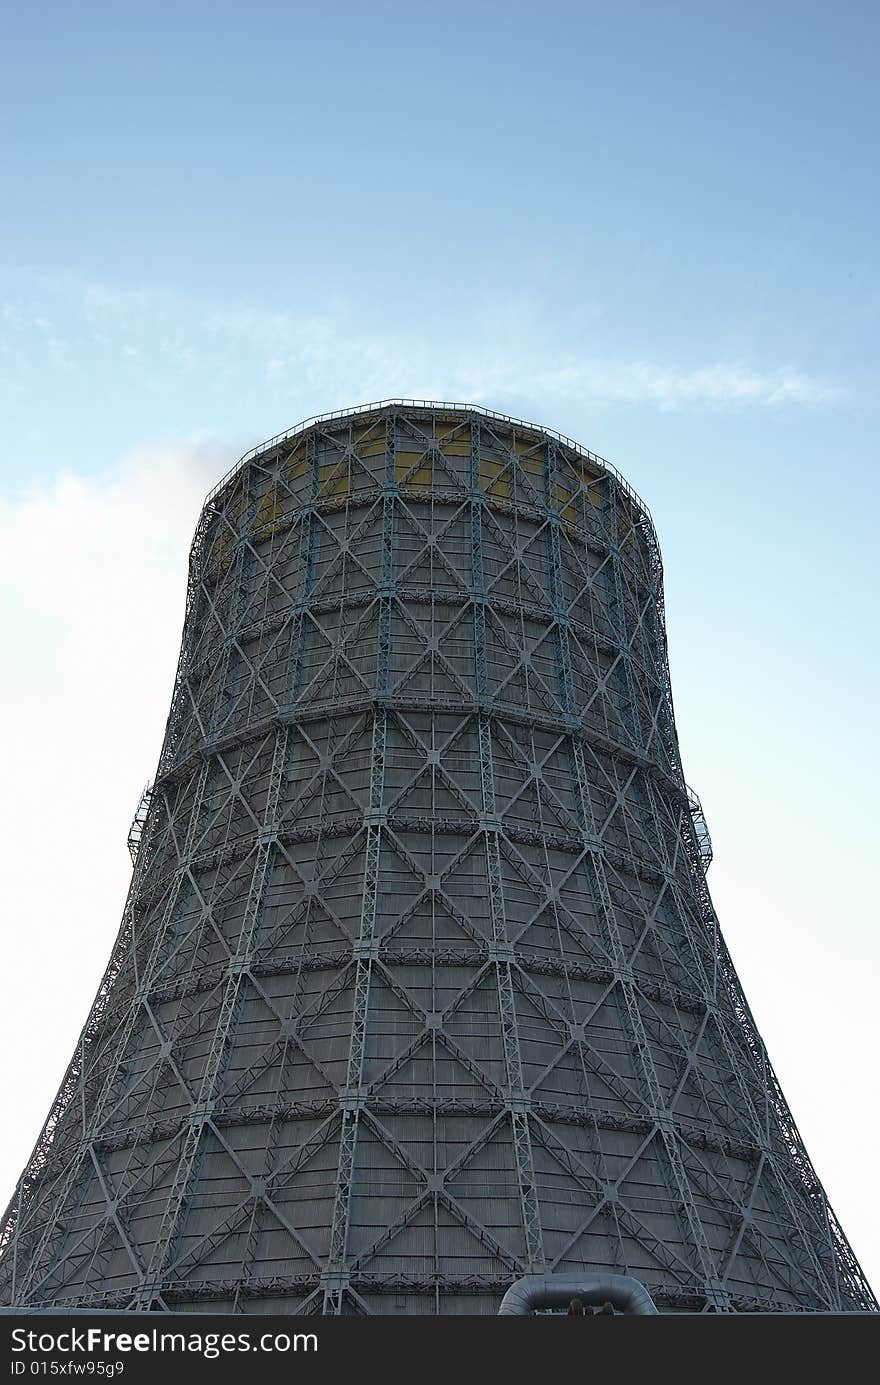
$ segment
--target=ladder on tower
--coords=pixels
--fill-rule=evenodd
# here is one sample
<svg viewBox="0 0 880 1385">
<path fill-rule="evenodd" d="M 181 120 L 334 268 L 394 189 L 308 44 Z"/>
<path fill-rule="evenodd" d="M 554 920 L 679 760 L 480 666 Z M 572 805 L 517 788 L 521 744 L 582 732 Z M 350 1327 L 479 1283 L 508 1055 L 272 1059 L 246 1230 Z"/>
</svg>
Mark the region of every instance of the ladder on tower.
<svg viewBox="0 0 880 1385">
<path fill-rule="evenodd" d="M 143 790 L 128 834 L 127 842 L 133 868 L 136 863 L 144 827 L 152 799 L 152 784 L 148 784 Z"/>
<path fill-rule="evenodd" d="M 694 790 L 687 786 L 688 804 L 696 835 L 700 856 L 700 861 L 704 876 L 713 860 L 713 849 L 708 827 L 700 799 Z"/>
</svg>

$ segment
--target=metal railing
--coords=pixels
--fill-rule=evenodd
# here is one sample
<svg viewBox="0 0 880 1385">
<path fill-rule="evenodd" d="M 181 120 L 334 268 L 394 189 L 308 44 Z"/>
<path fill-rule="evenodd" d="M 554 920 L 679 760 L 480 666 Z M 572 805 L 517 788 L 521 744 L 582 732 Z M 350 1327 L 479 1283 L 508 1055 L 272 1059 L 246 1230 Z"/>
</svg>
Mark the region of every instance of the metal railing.
<svg viewBox="0 0 880 1385">
<path fill-rule="evenodd" d="M 700 798 L 690 786 L 686 786 L 689 809 L 696 833 L 703 873 L 707 871 L 713 859 L 713 848 L 707 822 Z"/>
<path fill-rule="evenodd" d="M 152 783 L 148 783 L 142 793 L 128 834 L 127 843 L 133 866 L 135 865 L 144 829 L 152 798 Z"/>
<path fill-rule="evenodd" d="M 569 437 L 553 429 L 479 405 L 461 402 L 400 398 L 388 398 L 357 406 L 332 411 L 309 417 L 296 425 L 254 446 L 239 459 L 206 495 L 204 506 L 208 505 L 248 462 L 286 441 L 298 436 L 316 425 L 372 413 L 388 407 L 417 408 L 454 411 L 496 420 L 512 426 L 528 429 L 554 439 L 614 477 L 619 486 L 638 507 L 647 519 L 653 524 L 648 506 L 613 464 Z"/>
</svg>

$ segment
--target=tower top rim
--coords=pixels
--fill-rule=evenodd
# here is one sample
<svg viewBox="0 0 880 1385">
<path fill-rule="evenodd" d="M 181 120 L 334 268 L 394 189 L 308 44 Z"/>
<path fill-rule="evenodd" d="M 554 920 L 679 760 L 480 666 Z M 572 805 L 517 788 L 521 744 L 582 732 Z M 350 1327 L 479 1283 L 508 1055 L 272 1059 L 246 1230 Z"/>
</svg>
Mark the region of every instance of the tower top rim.
<svg viewBox="0 0 880 1385">
<path fill-rule="evenodd" d="M 639 509 L 653 530 L 653 520 L 648 506 L 615 465 L 575 440 L 554 429 L 495 410 L 483 405 L 464 402 L 394 397 L 330 411 L 308 417 L 295 425 L 257 444 L 242 455 L 211 489 L 205 498 L 204 510 L 248 463 L 266 452 L 323 424 L 374 414 L 394 408 L 418 409 L 430 412 L 458 413 L 532 430 L 563 445 L 612 476 L 629 498 Z"/>
</svg>

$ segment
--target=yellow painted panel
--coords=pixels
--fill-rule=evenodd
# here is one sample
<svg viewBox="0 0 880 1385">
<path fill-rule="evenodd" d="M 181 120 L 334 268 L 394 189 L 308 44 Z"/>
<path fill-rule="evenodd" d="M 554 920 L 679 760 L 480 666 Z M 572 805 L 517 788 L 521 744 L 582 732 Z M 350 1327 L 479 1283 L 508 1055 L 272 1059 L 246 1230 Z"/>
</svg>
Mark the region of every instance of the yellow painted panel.
<svg viewBox="0 0 880 1385">
<path fill-rule="evenodd" d="M 306 472 L 306 449 L 303 441 L 299 441 L 286 459 L 284 466 L 284 472 L 288 482 L 292 484 L 302 479 Z"/>
<path fill-rule="evenodd" d="M 435 418 L 433 426 L 433 436 L 440 444 L 441 450 L 445 455 L 464 457 L 470 455 L 470 425 L 459 420 Z"/>
<path fill-rule="evenodd" d="M 539 435 L 532 433 L 515 430 L 513 444 L 515 453 L 520 454 L 532 452 L 540 459 L 543 453 L 543 442 Z"/>
<path fill-rule="evenodd" d="M 480 488 L 493 497 L 501 499 L 510 499 L 511 490 L 509 469 L 505 469 L 504 464 L 481 455 L 479 466 L 479 474 Z"/>
<path fill-rule="evenodd" d="M 516 456 L 519 469 L 529 480 L 529 485 L 524 488 L 526 495 L 542 495 L 544 488 L 544 481 L 546 470 L 546 458 L 544 440 L 533 432 L 515 429 L 513 433 L 513 450 Z"/>
<path fill-rule="evenodd" d="M 384 454 L 386 450 L 386 433 L 384 420 L 354 430 L 354 445 L 360 457 L 365 458 Z"/>
<path fill-rule="evenodd" d="M 409 487 L 424 488 L 430 489 L 432 482 L 432 470 L 430 457 L 419 451 L 403 451 L 397 450 L 395 454 L 395 475 L 398 483 Z"/>
<path fill-rule="evenodd" d="M 318 487 L 319 496 L 323 498 L 348 494 L 350 489 L 349 462 L 347 458 L 343 457 L 323 463 L 319 466 Z"/>
<path fill-rule="evenodd" d="M 415 448 L 410 444 L 407 448 L 397 447 L 395 454 L 395 477 L 398 482 L 403 482 L 408 472 L 426 458 L 423 450 Z"/>
<path fill-rule="evenodd" d="M 239 478 L 224 504 L 225 513 L 229 516 L 233 523 L 237 524 L 241 516 L 244 505 L 245 483 Z"/>
<path fill-rule="evenodd" d="M 567 499 L 561 494 L 558 498 L 558 509 L 560 517 L 563 521 L 567 529 L 576 522 L 578 516 L 577 495 L 573 495 L 571 498 Z"/>
<path fill-rule="evenodd" d="M 520 468 L 523 472 L 531 477 L 543 477 L 545 469 L 545 461 L 540 451 L 534 453 L 520 456 L 518 460 Z"/>
<path fill-rule="evenodd" d="M 227 572 L 231 563 L 234 541 L 234 535 L 227 525 L 223 524 L 212 549 L 212 561 L 218 569 L 221 576 Z"/>
<path fill-rule="evenodd" d="M 258 529 L 267 524 L 272 523 L 280 517 L 282 512 L 282 502 L 277 486 L 272 486 L 260 499 L 255 519 L 255 524 Z"/>
<path fill-rule="evenodd" d="M 584 459 L 579 459 L 579 484 L 581 492 L 586 496 L 590 504 L 597 506 L 601 504 L 602 491 L 601 484 L 603 473 L 592 464 Z"/>
</svg>

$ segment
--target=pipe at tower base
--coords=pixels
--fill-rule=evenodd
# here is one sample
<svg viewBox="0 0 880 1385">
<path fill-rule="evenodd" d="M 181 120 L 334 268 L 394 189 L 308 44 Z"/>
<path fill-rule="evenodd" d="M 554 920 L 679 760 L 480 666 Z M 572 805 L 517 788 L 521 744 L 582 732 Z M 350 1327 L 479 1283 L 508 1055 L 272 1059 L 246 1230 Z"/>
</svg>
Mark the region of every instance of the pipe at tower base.
<svg viewBox="0 0 880 1385">
<path fill-rule="evenodd" d="M 616 1275 L 588 1276 L 530 1275 L 518 1280 L 507 1290 L 499 1308 L 499 1315 L 531 1315 L 536 1309 L 566 1306 L 575 1296 L 589 1304 L 611 1303 L 619 1312 L 632 1315 L 656 1315 L 658 1311 L 649 1293 L 640 1282 L 630 1277 Z"/>
</svg>

